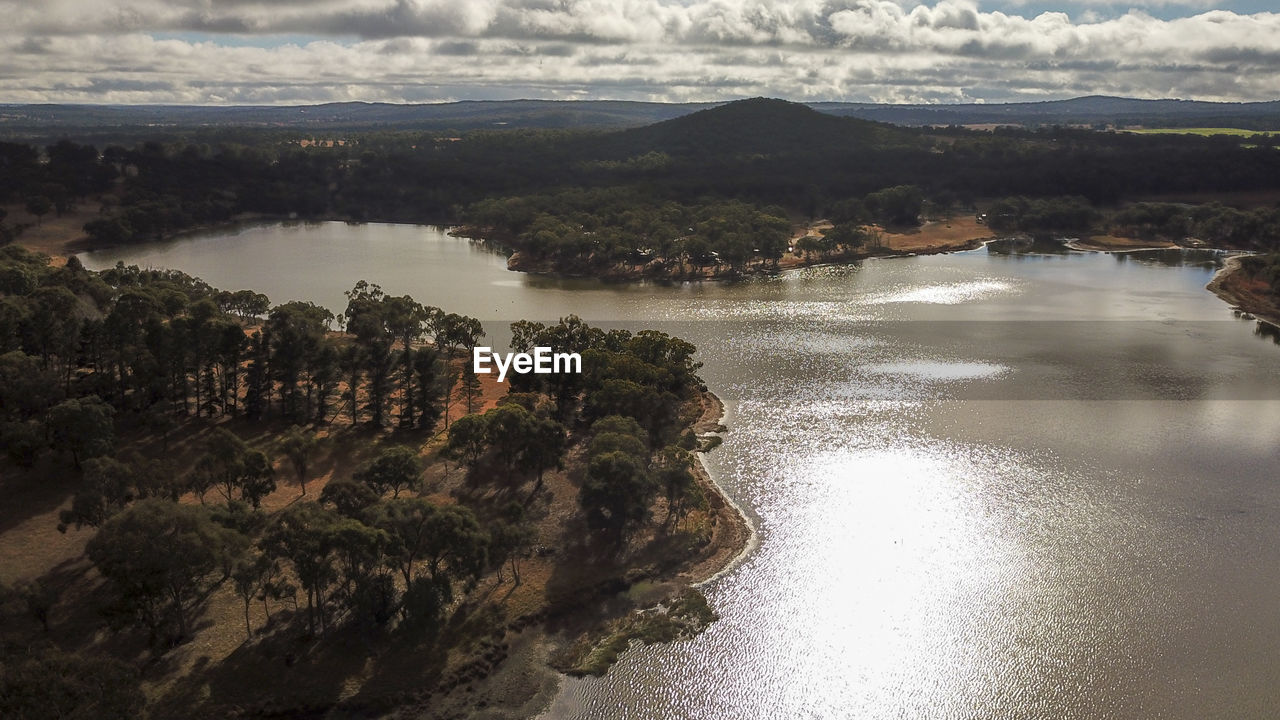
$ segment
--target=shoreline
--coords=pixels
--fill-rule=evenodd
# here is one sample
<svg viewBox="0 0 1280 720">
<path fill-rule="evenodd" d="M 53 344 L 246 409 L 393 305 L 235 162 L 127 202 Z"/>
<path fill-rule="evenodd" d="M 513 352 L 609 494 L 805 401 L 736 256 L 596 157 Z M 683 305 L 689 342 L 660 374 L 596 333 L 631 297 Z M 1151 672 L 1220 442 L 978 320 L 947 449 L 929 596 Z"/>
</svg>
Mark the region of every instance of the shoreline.
<svg viewBox="0 0 1280 720">
<path fill-rule="evenodd" d="M 746 537 L 739 544 L 738 550 L 723 565 L 707 576 L 691 581 L 690 586 L 696 588 L 712 582 L 730 572 L 742 563 L 758 545 L 758 532 L 746 512 L 717 480 L 706 463 L 705 457 L 708 453 L 696 453 L 695 473 L 699 480 L 736 515 L 736 524 L 741 532 L 745 532 Z M 711 435 L 718 436 L 726 431 L 722 422 L 726 413 L 723 401 L 709 389 L 704 392 L 704 397 L 711 407 L 704 406 L 704 415 L 694 426 L 694 432 L 700 437 Z"/>
<path fill-rule="evenodd" d="M 747 516 L 711 475 L 700 452 L 695 452 L 694 475 L 706 494 L 713 528 L 708 542 L 690 562 L 664 566 L 661 558 L 642 558 L 620 574 L 601 576 L 588 586 L 577 588 L 570 596 L 550 597 L 538 611 L 509 619 L 502 637 L 496 640 L 504 650 L 500 662 L 468 664 L 399 709 L 435 717 L 471 716 L 479 712 L 497 720 L 539 717 L 566 700 L 562 697 L 566 687 L 580 678 L 557 668 L 556 657 L 577 647 L 594 648 L 611 640 L 618 628 L 643 616 L 652 616 L 655 607 L 670 607 L 686 593 L 731 571 L 756 547 L 757 532 Z M 707 388 L 700 392 L 700 415 L 688 425 L 699 438 L 724 432 L 725 404 Z M 675 636 L 672 640 L 696 635 L 702 628 Z"/>
<path fill-rule="evenodd" d="M 704 456 L 708 451 L 695 453 L 694 474 L 708 496 L 708 502 L 715 507 L 718 525 L 728 521 L 730 533 L 710 542 L 717 547 L 710 555 L 691 567 L 677 572 L 666 582 L 675 582 L 676 588 L 660 601 L 631 611 L 615 619 L 613 625 L 624 623 L 638 614 L 658 608 L 664 608 L 681 594 L 680 587 L 695 590 L 733 571 L 758 545 L 758 532 L 745 512 L 716 480 L 705 463 Z M 540 719 L 551 718 L 553 711 L 577 706 L 576 700 L 565 694 L 585 679 L 583 674 L 564 672 L 545 662 L 544 667 L 554 674 L 554 683 L 543 687 L 524 707 L 536 707 L 533 717 Z M 708 388 L 702 392 L 702 414 L 690 427 L 699 438 L 718 436 L 727 430 L 721 422 L 726 414 L 723 401 Z M 597 630 L 591 640 L 597 645 L 608 641 L 611 627 Z M 694 637 L 703 630 L 704 626 L 691 634 L 681 634 L 671 640 L 656 641 L 662 643 Z M 551 642 L 548 631 L 542 627 L 540 640 L 544 645 Z M 637 641 L 631 640 L 623 651 L 633 648 Z M 649 644 L 640 640 L 640 646 Z M 547 657 L 556 653 L 552 650 Z"/>
<path fill-rule="evenodd" d="M 306 218 L 252 213 L 246 213 L 222 222 L 193 226 L 137 242 L 107 243 L 93 242 L 80 231 L 55 241 L 29 242 L 21 236 L 12 243 L 49 256 L 51 264 L 60 265 L 76 254 L 154 243 L 166 243 L 205 233 L 231 232 L 239 229 L 276 224 L 339 222 L 343 223 L 405 225 L 446 228 L 450 236 L 483 244 L 500 253 L 507 253 L 507 270 L 552 278 L 573 279 L 587 278 L 620 283 L 649 281 L 670 282 L 729 281 L 772 276 L 794 269 L 853 265 L 867 260 L 923 256 L 973 251 L 995 241 L 1025 237 L 1024 233 L 998 235 L 964 217 L 926 221 L 919 227 L 895 233 L 876 227 L 881 234 L 877 244 L 849 252 L 825 256 L 801 255 L 791 251 L 774 263 L 762 262 L 737 270 L 714 266 L 697 271 L 657 261 L 642 265 L 614 266 L 607 269 L 565 269 L 548 260 L 530 260 L 515 246 L 476 227 L 439 221 L 397 220 L 361 220 L 333 215 Z M 1067 240 L 1062 244 L 1073 251 L 1119 253 L 1171 249 L 1219 249 L 1215 248 L 1190 248 L 1170 242 L 1142 242 L 1116 237 L 1117 242 L 1106 242 L 1104 236 L 1092 236 L 1086 239 Z M 951 231 L 954 223 L 960 232 Z"/>
<path fill-rule="evenodd" d="M 1217 271 L 1205 288 L 1229 305 L 1233 310 L 1250 315 L 1256 320 L 1280 329 L 1280 303 L 1258 288 L 1248 286 L 1256 284 L 1245 266 L 1245 259 L 1253 255 L 1236 255 L 1227 259 L 1223 267 Z"/>
<path fill-rule="evenodd" d="M 695 453 L 694 474 L 707 492 L 709 504 L 713 497 L 722 504 L 717 509 L 717 516 L 720 521 L 728 521 L 731 527 L 731 535 L 726 539 L 727 545 L 722 543 L 717 552 L 697 566 L 688 585 L 697 587 L 715 580 L 738 566 L 757 545 L 758 533 L 746 513 L 714 477 L 704 459 L 709 451 Z M 722 422 L 726 413 L 723 401 L 709 389 L 703 391 L 703 414 L 692 426 L 693 432 L 701 438 L 710 435 L 718 436 L 727 431 Z M 727 560 L 719 561 L 725 549 L 733 549 Z"/>
<path fill-rule="evenodd" d="M 594 278 L 609 282 L 637 282 L 641 281 L 686 282 L 732 280 L 775 275 L 790 270 L 813 267 L 852 265 L 870 259 L 909 257 L 971 251 L 1003 237 L 992 234 L 989 228 L 967 217 L 925 221 L 918 227 L 896 232 L 872 226 L 878 235 L 876 243 L 851 251 L 826 255 L 801 254 L 791 251 L 775 262 L 759 261 L 739 269 L 716 266 L 694 267 L 656 260 L 643 264 L 614 265 L 607 268 L 577 267 L 567 269 L 550 260 L 528 258 L 524 252 L 513 244 L 475 226 L 460 225 L 449 233 L 454 236 L 471 239 L 512 253 L 508 257 L 508 270 L 558 278 Z M 793 229 L 793 243 L 807 231 L 814 229 L 819 223 L 802 229 Z"/>
</svg>

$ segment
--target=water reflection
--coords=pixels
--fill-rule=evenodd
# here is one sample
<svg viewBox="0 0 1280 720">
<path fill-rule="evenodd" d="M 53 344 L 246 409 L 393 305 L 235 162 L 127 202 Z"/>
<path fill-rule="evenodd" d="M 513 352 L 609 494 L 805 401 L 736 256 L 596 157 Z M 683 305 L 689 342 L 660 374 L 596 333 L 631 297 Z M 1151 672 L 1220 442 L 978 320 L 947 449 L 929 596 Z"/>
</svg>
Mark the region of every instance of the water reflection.
<svg viewBox="0 0 1280 720">
<path fill-rule="evenodd" d="M 1023 255 L 1067 255 L 1073 252 L 1066 244 L 1066 240 L 1062 238 L 1043 236 L 1035 236 L 1027 238 L 1006 238 L 986 243 L 987 253 L 1015 257 Z"/>
<path fill-rule="evenodd" d="M 1116 260 L 1121 263 L 1132 261 L 1168 267 L 1191 267 L 1215 270 L 1222 267 L 1230 253 L 1224 251 L 1205 249 L 1175 249 L 1148 250 L 1114 253 Z"/>
</svg>

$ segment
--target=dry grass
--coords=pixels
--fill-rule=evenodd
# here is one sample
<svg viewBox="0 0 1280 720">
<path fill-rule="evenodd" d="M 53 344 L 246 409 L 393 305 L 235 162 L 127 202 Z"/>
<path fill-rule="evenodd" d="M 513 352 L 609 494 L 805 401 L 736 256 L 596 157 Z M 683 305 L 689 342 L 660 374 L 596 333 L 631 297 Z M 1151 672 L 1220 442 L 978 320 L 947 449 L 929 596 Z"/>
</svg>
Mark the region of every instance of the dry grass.
<svg viewBox="0 0 1280 720">
<path fill-rule="evenodd" d="M 1280 134 L 1278 131 L 1266 131 L 1235 128 L 1220 128 L 1137 128 L 1127 129 L 1122 132 L 1138 134 L 1171 134 L 1182 135 L 1251 137 L 1256 135 L 1267 136 Z"/>
<path fill-rule="evenodd" d="M 48 255 L 64 263 L 66 256 L 79 252 L 86 239 L 83 229 L 85 223 L 98 218 L 101 206 L 100 200 L 86 199 L 77 203 L 73 209 L 59 217 L 52 213 L 44 216 L 37 226 L 37 218 L 26 211 L 22 203 L 3 205 L 8 214 L 4 222 L 11 226 L 22 224 L 29 225 L 19 237 L 16 243 L 31 250 Z"/>
<path fill-rule="evenodd" d="M 992 232 L 987 226 L 979 224 L 973 216 L 963 216 L 944 220 L 927 221 L 919 227 L 898 231 L 891 229 L 882 229 L 882 246 L 890 251 L 903 253 L 910 252 L 924 253 L 929 252 L 941 252 L 972 248 L 976 242 L 992 237 Z"/>
</svg>

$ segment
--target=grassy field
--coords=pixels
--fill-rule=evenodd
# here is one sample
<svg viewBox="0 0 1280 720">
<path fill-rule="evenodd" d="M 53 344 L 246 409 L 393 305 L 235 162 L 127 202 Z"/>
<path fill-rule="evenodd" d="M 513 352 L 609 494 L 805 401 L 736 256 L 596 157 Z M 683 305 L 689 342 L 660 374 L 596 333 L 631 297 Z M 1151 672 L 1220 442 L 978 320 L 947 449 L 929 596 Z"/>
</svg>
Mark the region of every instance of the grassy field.
<svg viewBox="0 0 1280 720">
<path fill-rule="evenodd" d="M 1124 130 L 1127 132 L 1141 134 L 1182 134 L 1206 136 L 1223 135 L 1247 137 L 1257 135 L 1278 135 L 1280 131 L 1262 131 L 1233 128 L 1144 128 Z"/>
</svg>

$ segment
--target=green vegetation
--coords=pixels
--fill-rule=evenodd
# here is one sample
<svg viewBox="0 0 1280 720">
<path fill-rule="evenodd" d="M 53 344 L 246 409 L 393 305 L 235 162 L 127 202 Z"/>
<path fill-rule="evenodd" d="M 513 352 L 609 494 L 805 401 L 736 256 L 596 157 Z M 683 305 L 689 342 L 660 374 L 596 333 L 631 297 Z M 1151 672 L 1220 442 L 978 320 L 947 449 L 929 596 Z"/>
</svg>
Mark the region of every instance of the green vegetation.
<svg viewBox="0 0 1280 720">
<path fill-rule="evenodd" d="M 1280 249 L 1280 207 L 1261 208 L 1253 210 L 1241 210 L 1214 203 L 1194 206 L 1170 203 L 1138 203 L 1116 211 L 1109 219 L 1111 230 L 1117 235 L 1147 239 L 1165 239 L 1177 242 L 1192 238 L 1216 247 L 1268 250 Z"/>
<path fill-rule="evenodd" d="M 776 263 L 786 251 L 790 225 L 782 208 L 760 210 L 738 201 L 689 204 L 659 201 L 628 189 L 570 190 L 552 194 L 484 201 L 471 208 L 466 220 L 483 235 L 497 237 L 528 254 L 532 260 L 548 263 L 561 271 L 585 272 L 623 265 L 650 265 L 679 271 L 724 266 L 734 272 L 740 272 L 750 263 Z"/>
<path fill-rule="evenodd" d="M 63 142 L 41 148 L 0 142 L 0 203 L 22 203 L 59 213 L 79 203 L 99 203 L 102 212 L 83 228 L 94 243 L 122 243 L 164 237 L 184 229 L 251 216 L 430 222 L 468 222 L 487 237 L 512 245 L 536 269 L 593 274 L 612 269 L 629 276 L 641 268 L 672 275 L 770 270 L 785 253 L 792 217 L 829 218 L 838 224 L 912 226 L 922 214 L 977 207 L 992 198 L 1021 196 L 1034 201 L 1076 196 L 1101 209 L 1152 194 L 1275 190 L 1280 164 L 1273 136 L 1106 133 L 1064 128 L 980 132 L 954 128 L 909 129 L 825 114 L 787 102 L 757 99 L 728 104 L 642 128 L 618 131 L 511 130 L 471 132 L 447 143 L 430 132 L 362 132 L 337 147 L 305 147 L 282 141 L 277 133 L 244 131 L 207 142 L 145 143 L 99 149 Z M 813 258 L 848 256 L 862 246 L 848 237 L 823 248 L 810 241 L 799 252 Z M 418 402 L 409 394 L 398 423 L 409 423 Z M 0 221 L 0 235 L 11 240 L 23 228 Z M 417 367 L 409 357 L 391 372 L 409 376 Z"/>
<path fill-rule="evenodd" d="M 565 674 L 601 676 L 615 663 L 619 655 L 634 642 L 645 644 L 664 642 L 695 636 L 718 618 L 708 605 L 704 595 L 690 587 L 667 604 L 633 613 L 586 637 L 553 659 L 553 664 Z"/>
<path fill-rule="evenodd" d="M 584 374 L 519 375 L 497 406 L 444 423 L 450 399 L 466 391 L 456 365 L 484 334 L 478 321 L 383 293 L 375 284 L 356 283 L 341 317 L 302 301 L 273 306 L 258 293 L 220 291 L 181 273 L 120 266 L 95 274 L 73 262 L 59 268 L 20 247 L 0 247 L 0 434 L 12 458 L 0 471 L 0 491 L 41 483 L 64 490 L 71 503 L 55 514 L 60 532 L 88 532 L 82 571 L 102 580 L 93 592 L 80 592 L 87 579 L 65 580 L 57 568 L 0 591 L 5 630 L 0 634 L 0 707 L 13 717 L 33 717 L 33 703 L 75 703 L 96 718 L 135 715 L 141 703 L 135 672 L 86 651 L 105 624 L 124 658 L 145 658 L 149 681 L 170 666 L 159 659 L 220 623 L 252 647 L 307 643 L 310 663 L 336 662 L 326 639 L 357 634 L 368 641 L 431 647 L 447 656 L 467 635 L 460 629 L 505 607 L 493 586 L 526 587 L 529 558 L 548 542 L 576 547 L 599 568 L 566 560 L 584 587 L 617 581 L 633 552 L 679 540 L 679 520 L 706 506 L 689 451 L 676 446 L 703 391 L 692 344 L 659 332 L 602 331 L 570 316 L 555 324 L 515 323 L 513 349 L 541 343 L 584 354 Z M 319 494 L 306 490 L 339 427 L 354 435 L 362 462 L 327 460 L 328 476 Z M 449 473 L 441 455 L 466 463 L 465 478 L 444 495 L 438 485 Z M 566 498 L 549 519 L 543 501 L 548 473 Z M 49 633 L 51 647 L 10 652 L 6 644 Z M 546 562 L 532 596 L 548 604 Z M 299 484 L 299 492 L 277 490 L 280 471 Z M 220 598 L 234 598 L 231 617 L 214 612 Z M 36 677 L 39 667 L 62 667 L 61 679 Z M 167 452 L 170 435 L 181 436 L 181 453 Z M 119 687 L 98 687 L 97 678 L 108 678 Z"/>
</svg>

